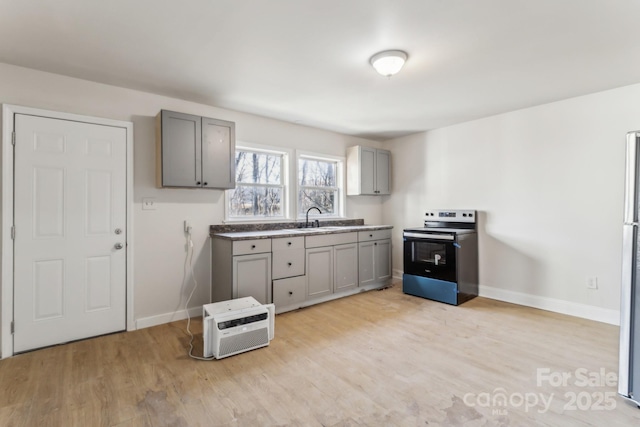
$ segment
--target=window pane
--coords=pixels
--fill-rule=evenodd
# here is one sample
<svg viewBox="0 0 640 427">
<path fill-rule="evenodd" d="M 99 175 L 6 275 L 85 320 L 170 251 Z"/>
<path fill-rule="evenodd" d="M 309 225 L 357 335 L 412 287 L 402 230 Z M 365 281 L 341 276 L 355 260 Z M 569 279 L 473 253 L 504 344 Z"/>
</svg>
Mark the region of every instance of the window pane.
<svg viewBox="0 0 640 427">
<path fill-rule="evenodd" d="M 300 158 L 298 162 L 298 176 L 299 184 L 304 186 L 331 187 L 336 187 L 336 162 L 323 161 L 310 159 Z"/>
<path fill-rule="evenodd" d="M 264 187 L 258 187 L 237 185 L 235 189 L 229 192 L 229 217 L 264 216 L 282 216 L 282 188 Z"/>
<path fill-rule="evenodd" d="M 281 184 L 281 170 L 282 156 L 277 154 L 263 153 L 258 153 L 238 150 L 236 153 L 236 183 Z"/>
<path fill-rule="evenodd" d="M 323 214 L 335 214 L 336 191 L 334 190 L 300 189 L 298 205 L 300 209 L 299 215 L 304 215 L 309 208 L 314 207 L 319 207 Z M 317 214 L 317 211 L 312 211 L 312 214 Z"/>
</svg>

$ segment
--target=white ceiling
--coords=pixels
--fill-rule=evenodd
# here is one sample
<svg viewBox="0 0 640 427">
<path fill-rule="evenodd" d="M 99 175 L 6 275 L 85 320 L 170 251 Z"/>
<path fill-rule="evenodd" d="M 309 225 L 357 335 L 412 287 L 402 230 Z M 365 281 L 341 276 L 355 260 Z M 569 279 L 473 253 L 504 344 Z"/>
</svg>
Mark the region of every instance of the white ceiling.
<svg viewBox="0 0 640 427">
<path fill-rule="evenodd" d="M 637 0 L 0 0 L 0 62 L 136 89 L 373 139 L 386 139 L 557 100 L 640 82 L 640 32 L 637 27 L 640 6 Z M 404 69 L 390 80 L 377 74 L 367 62 L 374 53 L 388 49 L 403 49 L 410 54 Z"/>
</svg>

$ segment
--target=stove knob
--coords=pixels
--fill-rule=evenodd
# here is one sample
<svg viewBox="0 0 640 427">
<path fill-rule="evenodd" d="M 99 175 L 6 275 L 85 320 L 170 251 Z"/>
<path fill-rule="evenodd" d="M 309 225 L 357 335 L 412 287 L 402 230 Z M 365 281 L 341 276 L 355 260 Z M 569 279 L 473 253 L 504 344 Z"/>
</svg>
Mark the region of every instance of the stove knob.
<svg viewBox="0 0 640 427">
<path fill-rule="evenodd" d="M 466 217 L 468 215 L 465 213 L 463 213 L 463 217 Z"/>
</svg>

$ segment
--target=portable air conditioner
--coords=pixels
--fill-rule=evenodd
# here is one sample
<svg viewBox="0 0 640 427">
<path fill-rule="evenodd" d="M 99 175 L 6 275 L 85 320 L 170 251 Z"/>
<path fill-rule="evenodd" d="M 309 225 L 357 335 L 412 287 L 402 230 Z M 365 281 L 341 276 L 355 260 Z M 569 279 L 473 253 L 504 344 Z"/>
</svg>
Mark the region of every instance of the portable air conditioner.
<svg viewBox="0 0 640 427">
<path fill-rule="evenodd" d="M 203 351 L 204 357 L 213 357 L 219 359 L 269 345 L 274 336 L 274 326 L 275 308 L 273 304 L 262 305 L 251 296 L 237 299 L 209 304 L 203 306 Z"/>
</svg>

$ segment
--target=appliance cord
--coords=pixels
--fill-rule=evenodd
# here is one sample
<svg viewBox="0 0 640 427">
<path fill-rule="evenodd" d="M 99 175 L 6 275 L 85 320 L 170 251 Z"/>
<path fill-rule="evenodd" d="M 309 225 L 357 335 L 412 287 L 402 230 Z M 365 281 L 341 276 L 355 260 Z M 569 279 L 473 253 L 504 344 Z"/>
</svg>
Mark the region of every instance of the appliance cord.
<svg viewBox="0 0 640 427">
<path fill-rule="evenodd" d="M 197 280 L 196 280 L 193 268 L 193 260 L 194 248 L 191 231 L 193 229 L 189 225 L 186 232 L 187 244 L 187 252 L 185 260 L 185 264 L 183 280 L 183 285 L 187 280 L 187 263 L 188 265 L 194 285 L 185 303 L 185 310 L 187 318 L 187 324 L 186 329 L 187 333 L 190 337 L 188 354 L 192 359 L 207 361 L 216 359 L 213 357 L 202 357 L 193 355 L 193 346 L 194 336 L 190 329 L 191 320 L 189 310 L 189 304 L 198 286 Z M 205 320 L 203 317 L 203 323 Z"/>
</svg>

